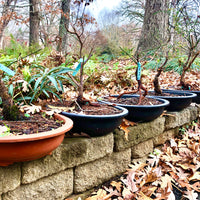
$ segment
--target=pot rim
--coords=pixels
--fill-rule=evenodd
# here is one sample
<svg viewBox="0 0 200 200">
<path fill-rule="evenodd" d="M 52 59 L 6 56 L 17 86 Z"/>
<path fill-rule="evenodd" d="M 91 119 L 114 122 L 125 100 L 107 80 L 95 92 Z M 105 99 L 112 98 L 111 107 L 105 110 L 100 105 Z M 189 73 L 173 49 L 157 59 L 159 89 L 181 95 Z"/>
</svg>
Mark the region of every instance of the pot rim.
<svg viewBox="0 0 200 200">
<path fill-rule="evenodd" d="M 61 112 L 61 114 L 65 115 L 65 114 L 72 117 L 76 117 L 89 118 L 93 118 L 97 119 L 98 117 L 98 119 L 105 118 L 103 119 L 108 118 L 108 119 L 110 118 L 114 118 L 123 117 L 127 115 L 128 115 L 128 110 L 125 108 L 118 106 L 115 104 L 111 104 L 109 105 L 116 107 L 114 108 L 118 108 L 118 109 L 123 111 L 124 112 L 110 115 L 89 115 L 76 113 L 72 113 L 64 111 Z"/>
<path fill-rule="evenodd" d="M 55 137 L 59 135 L 65 134 L 68 131 L 73 127 L 73 121 L 69 118 L 59 114 L 54 114 L 54 115 L 56 119 L 64 121 L 64 124 L 60 127 L 59 128 L 48 131 L 41 132 L 39 133 L 26 135 L 8 136 L 0 137 L 0 143 L 11 143 L 18 142 L 33 141 L 38 140 Z"/>
<path fill-rule="evenodd" d="M 171 91 L 176 94 L 186 93 L 185 94 L 187 93 L 189 95 L 183 96 L 165 96 L 159 95 L 161 96 L 157 96 L 155 97 L 162 98 L 167 98 L 171 99 L 186 98 L 184 99 L 189 98 L 193 98 L 197 97 L 197 94 L 190 92 L 183 91 L 173 90 L 166 90 L 168 89 L 164 90 L 166 89 L 162 90 L 166 93 L 170 93 Z M 155 96 L 147 95 L 148 96 L 154 97 Z M 152 90 L 153 91 L 148 91 L 150 92 L 154 91 Z"/>
<path fill-rule="evenodd" d="M 152 107 L 156 108 L 161 107 L 165 107 L 169 105 L 170 103 L 168 100 L 152 96 L 147 96 L 145 97 L 155 99 L 163 103 L 155 105 L 133 105 L 127 104 L 129 105 L 117 103 L 114 103 L 119 106 L 123 106 L 129 108 L 133 107 L 136 108 L 136 107 L 141 108 L 152 108 Z M 123 95 L 123 97 L 121 98 L 128 97 L 126 98 L 133 97 L 139 97 L 139 95 L 137 94 L 134 94 L 130 95 Z M 116 97 L 120 95 L 113 95 L 111 96 L 116 96 Z M 102 102 L 106 102 L 104 101 L 102 100 Z M 104 96 L 107 97 L 109 96 Z"/>
</svg>

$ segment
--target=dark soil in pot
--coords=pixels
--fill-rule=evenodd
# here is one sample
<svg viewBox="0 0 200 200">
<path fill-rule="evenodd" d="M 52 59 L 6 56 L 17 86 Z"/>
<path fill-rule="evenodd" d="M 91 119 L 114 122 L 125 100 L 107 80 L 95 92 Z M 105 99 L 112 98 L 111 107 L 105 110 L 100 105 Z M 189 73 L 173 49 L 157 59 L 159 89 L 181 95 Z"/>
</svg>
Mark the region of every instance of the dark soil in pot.
<svg viewBox="0 0 200 200">
<path fill-rule="evenodd" d="M 196 97 L 196 94 L 191 93 L 182 91 L 170 90 L 163 90 L 163 93 L 160 95 L 155 94 L 155 92 L 153 91 L 149 91 L 147 95 L 154 96 L 168 100 L 171 103 L 167 107 L 166 109 L 169 111 L 178 111 L 182 110 L 190 105 L 192 101 L 192 99 Z"/>
<path fill-rule="evenodd" d="M 139 95 L 125 95 L 123 96 L 119 99 L 115 98 L 119 95 L 115 95 L 111 97 L 104 97 L 102 101 L 102 102 L 113 103 L 117 105 L 125 108 L 128 109 L 129 113 L 125 118 L 131 121 L 138 122 L 144 122 L 151 121 L 155 119 L 160 116 L 163 112 L 165 108 L 169 103 L 167 100 L 160 99 L 155 97 L 145 97 L 142 101 L 141 105 L 138 105 L 139 97 Z"/>
<path fill-rule="evenodd" d="M 24 114 L 22 113 L 19 121 L 12 121 L 0 120 L 0 126 L 8 126 L 10 129 L 10 133 L 13 135 L 25 135 L 34 134 L 46 131 L 49 131 L 58 128 L 62 125 L 62 121 L 56 120 L 55 120 L 53 116 L 51 117 L 48 116 L 44 113 L 37 113 L 33 115 L 30 115 L 30 117 L 24 117 Z M 1 116 L 1 112 L 0 114 Z"/>
<path fill-rule="evenodd" d="M 79 114 L 92 115 L 110 115 L 122 113 L 123 111 L 116 108 L 112 106 L 105 104 L 101 104 L 97 102 L 92 105 L 82 105 L 82 107 L 81 107 L 77 104 L 74 103 L 74 101 L 65 101 L 61 102 L 53 102 L 48 105 L 49 108 L 54 109 L 59 109 L 66 112 Z"/>
<path fill-rule="evenodd" d="M 74 133 L 85 133 L 89 136 L 93 137 L 106 135 L 107 134 L 111 132 L 120 125 L 123 119 L 128 113 L 126 109 L 116 106 L 107 105 L 107 104 L 96 103 L 95 102 L 96 106 L 88 105 L 83 105 L 80 109 L 79 105 L 78 108 L 71 102 L 67 102 L 60 103 L 58 106 L 57 102 L 49 105 L 50 109 L 56 109 L 60 108 L 62 110 L 61 114 L 66 116 L 73 120 L 74 124 L 73 129 L 69 132 Z"/>
<path fill-rule="evenodd" d="M 138 105 L 139 99 L 139 98 L 135 96 L 135 97 L 126 98 L 122 98 L 118 99 L 115 97 L 114 98 L 110 97 L 106 98 L 110 101 L 109 102 L 118 104 L 131 105 Z M 140 105 L 158 105 L 163 103 L 153 98 L 149 98 L 145 97 L 142 101 Z"/>
</svg>

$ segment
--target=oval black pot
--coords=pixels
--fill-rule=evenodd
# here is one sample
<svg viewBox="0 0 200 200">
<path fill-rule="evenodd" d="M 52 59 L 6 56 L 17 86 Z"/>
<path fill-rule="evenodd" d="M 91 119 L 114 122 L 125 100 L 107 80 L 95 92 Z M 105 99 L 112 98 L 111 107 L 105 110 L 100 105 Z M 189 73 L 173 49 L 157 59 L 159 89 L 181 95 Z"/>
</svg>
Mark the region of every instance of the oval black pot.
<svg viewBox="0 0 200 200">
<path fill-rule="evenodd" d="M 170 102 L 169 106 L 167 106 L 166 110 L 169 111 L 178 111 L 182 110 L 190 105 L 192 101 L 192 99 L 196 97 L 197 95 L 193 93 L 183 91 L 173 90 L 169 90 L 163 89 L 162 91 L 166 93 L 174 94 L 179 95 L 181 96 L 155 96 L 157 97 L 165 99 L 169 101 Z M 151 91 L 150 91 L 148 92 L 153 92 Z M 149 96 L 151 96 L 150 94 Z"/>
<path fill-rule="evenodd" d="M 192 99 L 192 102 L 196 102 L 194 103 L 200 104 L 200 91 L 188 91 L 194 93 L 197 95 L 197 96 Z"/>
<path fill-rule="evenodd" d="M 190 90 L 171 90 L 163 89 L 163 91 L 172 91 L 185 92 L 193 93 L 197 95 L 197 96 L 192 98 L 192 102 L 196 102 L 194 103 L 200 104 L 200 91 Z"/>
<path fill-rule="evenodd" d="M 128 110 L 124 108 L 118 107 L 120 106 L 114 106 L 119 109 L 123 111 L 122 113 L 111 115 L 88 115 L 72 113 L 65 112 L 61 112 L 61 114 L 66 116 L 72 119 L 74 123 L 74 125 L 71 131 L 71 132 L 75 133 L 79 132 L 78 133 L 82 132 L 87 134 L 92 137 L 101 136 L 105 135 L 111 132 L 118 127 L 121 123 L 124 117 L 128 114 Z"/>
<path fill-rule="evenodd" d="M 127 116 L 125 118 L 131 121 L 136 122 L 146 122 L 151 121 L 155 119 L 160 116 L 163 112 L 165 108 L 165 107 L 169 105 L 169 102 L 166 100 L 155 97 L 146 97 L 149 98 L 153 98 L 163 103 L 156 105 L 133 105 L 117 104 L 115 105 L 126 108 L 129 112 Z M 126 98 L 137 97 L 140 95 L 125 95 L 120 98 Z M 104 100 L 100 102 L 109 103 L 111 102 Z M 116 97 L 119 95 L 112 95 Z"/>
</svg>

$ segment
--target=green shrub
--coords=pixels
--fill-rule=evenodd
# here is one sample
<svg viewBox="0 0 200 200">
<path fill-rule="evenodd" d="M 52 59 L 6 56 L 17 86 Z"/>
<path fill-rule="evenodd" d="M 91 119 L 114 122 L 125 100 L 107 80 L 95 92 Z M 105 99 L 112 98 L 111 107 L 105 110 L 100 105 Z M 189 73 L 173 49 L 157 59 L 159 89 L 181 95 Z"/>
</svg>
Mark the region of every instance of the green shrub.
<svg viewBox="0 0 200 200">
<path fill-rule="evenodd" d="M 63 89 L 63 80 L 69 80 L 68 76 L 65 76 L 65 72 L 66 73 L 70 71 L 75 71 L 71 69 L 62 65 L 61 66 L 52 68 L 53 69 L 46 68 L 43 66 L 38 65 L 34 64 L 35 65 L 28 66 L 24 66 L 22 70 L 18 70 L 14 71 L 5 66 L 1 65 L 0 66 L 0 70 L 5 71 L 6 75 L 3 80 L 7 82 L 9 81 L 7 80 L 13 79 L 7 85 L 9 93 L 15 101 L 21 102 L 30 103 L 34 101 L 37 101 L 38 98 L 50 98 L 53 96 L 55 96 L 61 100 L 59 96 L 59 92 L 64 90 Z"/>
<path fill-rule="evenodd" d="M 180 56 L 173 58 L 172 59 L 168 61 L 167 65 L 165 67 L 164 71 L 174 71 L 179 73 L 180 75 L 183 69 L 183 67 L 181 66 L 179 66 L 179 60 L 184 61 L 187 59 L 187 56 L 183 55 L 185 56 Z M 146 64 L 145 64 L 144 68 L 147 69 L 151 69 L 156 70 L 161 64 L 164 60 L 164 58 L 160 59 L 155 60 L 157 59 L 155 59 L 151 61 Z M 192 63 L 191 69 L 196 70 L 200 70 L 200 58 L 197 58 L 193 64 Z"/>
</svg>

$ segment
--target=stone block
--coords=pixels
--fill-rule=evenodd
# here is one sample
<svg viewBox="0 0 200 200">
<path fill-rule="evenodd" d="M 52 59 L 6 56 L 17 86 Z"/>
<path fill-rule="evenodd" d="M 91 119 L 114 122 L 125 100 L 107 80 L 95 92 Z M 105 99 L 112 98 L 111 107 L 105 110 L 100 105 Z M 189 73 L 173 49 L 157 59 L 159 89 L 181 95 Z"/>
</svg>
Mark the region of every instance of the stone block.
<svg viewBox="0 0 200 200">
<path fill-rule="evenodd" d="M 112 133 L 105 136 L 92 138 L 65 138 L 62 144 L 50 155 L 35 161 L 28 162 L 24 162 L 22 168 L 22 183 L 25 184 L 33 182 L 41 178 L 58 172 L 69 168 L 101 158 L 113 152 L 113 146 L 114 144 L 113 135 Z"/>
<path fill-rule="evenodd" d="M 103 182 L 107 181 L 113 177 L 117 176 L 126 171 L 126 170 L 131 162 L 131 149 L 127 149 L 127 150 L 119 152 L 114 153 L 111 155 L 95 161 L 85 164 L 79 166 L 75 168 L 74 185 L 74 192 L 76 193 L 83 192 L 96 186 L 103 183 Z"/>
<path fill-rule="evenodd" d="M 172 129 L 190 122 L 191 117 L 190 114 L 190 110 L 187 108 L 179 112 L 167 112 L 168 115 L 165 116 L 166 120 L 165 121 L 165 126 L 166 130 Z"/>
<path fill-rule="evenodd" d="M 191 122 L 197 119 L 198 115 L 198 108 L 194 106 L 189 106 L 188 108 L 190 112 L 190 120 Z"/>
<path fill-rule="evenodd" d="M 145 156 L 149 155 L 149 153 L 153 152 L 153 140 L 151 139 L 146 141 L 145 141 L 133 146 L 131 149 L 132 153 L 132 158 L 141 158 Z"/>
<path fill-rule="evenodd" d="M 4 167 L 0 167 L 0 195 L 9 191 L 13 190 L 19 186 L 21 181 L 21 173 L 20 164 L 18 163 L 15 164 L 10 166 Z"/>
<path fill-rule="evenodd" d="M 114 140 L 115 144 L 114 145 L 114 149 L 115 151 L 119 151 L 132 147 L 137 144 L 145 141 L 163 133 L 163 132 L 165 128 L 164 126 L 165 122 L 165 118 L 163 117 L 159 117 L 153 121 L 145 123 L 139 123 L 135 126 L 131 127 L 128 128 L 129 131 L 128 136 L 128 140 L 126 140 L 124 135 L 124 131 L 119 129 L 115 129 L 114 134 Z"/>
<path fill-rule="evenodd" d="M 160 145 L 163 145 L 167 140 L 172 138 L 177 134 L 179 130 L 178 127 L 176 128 L 165 131 L 161 134 L 160 135 L 153 138 L 153 142 L 155 148 L 156 147 Z"/>
<path fill-rule="evenodd" d="M 68 170 L 60 172 L 60 173 L 41 179 L 33 183 L 28 184 L 26 185 L 22 185 L 16 189 L 7 193 L 2 195 L 2 200 L 36 200 L 34 199 L 41 200 L 62 200 L 66 197 L 72 194 L 73 190 L 73 169 L 68 169 Z"/>
</svg>

